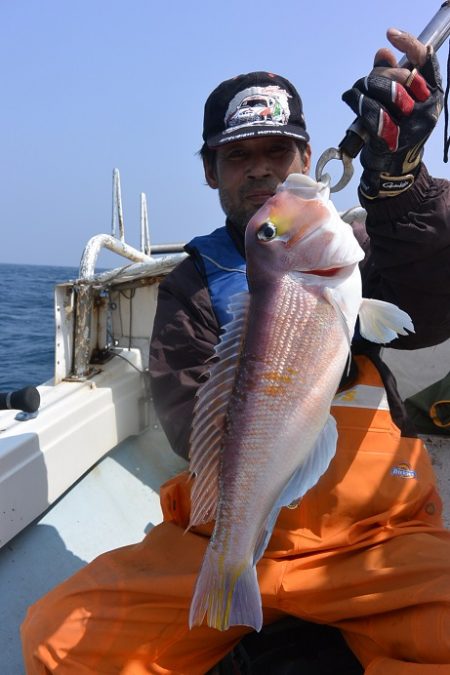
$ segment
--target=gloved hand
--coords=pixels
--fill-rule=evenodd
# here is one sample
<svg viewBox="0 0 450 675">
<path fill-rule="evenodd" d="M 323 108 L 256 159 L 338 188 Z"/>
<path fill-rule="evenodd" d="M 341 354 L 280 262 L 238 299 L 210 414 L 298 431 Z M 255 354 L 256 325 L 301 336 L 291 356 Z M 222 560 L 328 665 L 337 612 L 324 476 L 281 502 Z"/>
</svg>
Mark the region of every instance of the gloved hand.
<svg viewBox="0 0 450 675">
<path fill-rule="evenodd" d="M 382 49 L 377 52 L 374 62 L 374 68 L 368 77 L 358 80 L 351 89 L 342 94 L 342 98 L 360 118 L 369 135 L 369 140 L 361 151 L 361 163 L 364 169 L 359 187 L 364 196 L 371 199 L 397 195 L 411 187 L 418 171 L 423 152 L 423 146 L 435 126 L 443 105 L 443 94 L 438 62 L 434 53 L 411 35 L 394 29 L 389 29 L 387 37 L 395 47 L 406 54 L 410 62 L 417 65 L 412 71 L 398 67 L 395 57 L 389 49 Z"/>
</svg>

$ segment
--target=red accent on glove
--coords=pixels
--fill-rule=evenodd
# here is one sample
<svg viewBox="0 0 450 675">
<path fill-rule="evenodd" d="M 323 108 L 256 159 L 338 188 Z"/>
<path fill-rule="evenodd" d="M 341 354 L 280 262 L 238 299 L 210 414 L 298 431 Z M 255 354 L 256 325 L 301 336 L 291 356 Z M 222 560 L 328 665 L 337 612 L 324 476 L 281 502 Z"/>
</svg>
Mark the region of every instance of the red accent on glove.
<svg viewBox="0 0 450 675">
<path fill-rule="evenodd" d="M 402 113 L 403 115 L 408 116 L 412 113 L 415 103 L 414 99 L 410 96 L 404 87 L 398 83 L 396 83 L 394 94 L 394 103 Z"/>
<path fill-rule="evenodd" d="M 430 95 L 430 91 L 427 84 L 425 79 L 421 74 L 417 72 L 410 85 L 409 90 L 417 101 L 422 102 L 426 101 Z"/>
<path fill-rule="evenodd" d="M 400 131 L 398 126 L 394 123 L 392 119 L 384 110 L 380 110 L 381 115 L 380 119 L 379 134 L 378 132 L 379 137 L 385 141 L 388 147 L 391 152 L 395 152 L 398 147 L 399 133 Z"/>
</svg>

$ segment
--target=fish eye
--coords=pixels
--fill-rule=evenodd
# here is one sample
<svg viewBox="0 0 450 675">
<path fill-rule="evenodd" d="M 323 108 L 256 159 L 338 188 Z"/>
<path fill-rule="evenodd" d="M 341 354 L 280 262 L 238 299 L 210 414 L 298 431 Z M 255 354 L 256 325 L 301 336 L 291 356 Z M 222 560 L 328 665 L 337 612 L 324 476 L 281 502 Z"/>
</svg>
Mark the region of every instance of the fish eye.
<svg viewBox="0 0 450 675">
<path fill-rule="evenodd" d="M 275 225 L 270 221 L 266 221 L 266 222 L 262 224 L 257 232 L 257 238 L 263 241 L 269 241 L 275 238 L 277 234 L 277 229 Z"/>
</svg>

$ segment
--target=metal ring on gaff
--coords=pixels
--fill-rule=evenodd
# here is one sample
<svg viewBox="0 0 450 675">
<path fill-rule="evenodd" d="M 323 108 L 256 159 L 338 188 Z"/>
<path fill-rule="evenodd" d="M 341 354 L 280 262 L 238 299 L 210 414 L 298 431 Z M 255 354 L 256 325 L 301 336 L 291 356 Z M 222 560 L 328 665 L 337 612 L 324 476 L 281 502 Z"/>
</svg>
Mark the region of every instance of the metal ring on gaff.
<svg viewBox="0 0 450 675">
<path fill-rule="evenodd" d="M 348 184 L 352 177 L 354 172 L 351 157 L 337 148 L 329 148 L 320 157 L 316 165 L 315 176 L 317 181 L 321 181 L 323 182 L 327 180 L 331 183 L 330 175 L 322 173 L 327 163 L 334 159 L 340 160 L 343 164 L 343 173 L 339 181 L 332 187 L 330 183 L 330 192 L 332 193 L 340 191 Z"/>
</svg>

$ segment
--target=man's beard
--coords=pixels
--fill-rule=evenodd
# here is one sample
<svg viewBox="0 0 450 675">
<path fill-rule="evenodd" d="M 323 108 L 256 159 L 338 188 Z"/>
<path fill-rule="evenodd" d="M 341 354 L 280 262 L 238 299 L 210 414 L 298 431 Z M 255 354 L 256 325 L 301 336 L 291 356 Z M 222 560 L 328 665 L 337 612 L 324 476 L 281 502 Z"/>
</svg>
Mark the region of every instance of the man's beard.
<svg viewBox="0 0 450 675">
<path fill-rule="evenodd" d="M 255 206 L 245 202 L 245 198 L 247 194 L 251 193 L 255 190 L 264 190 L 271 194 L 275 194 L 278 183 L 263 181 L 258 182 L 254 182 L 250 185 L 245 183 L 239 190 L 239 198 L 237 204 L 233 204 L 226 189 L 219 187 L 219 197 L 222 209 L 229 220 L 243 232 L 252 216 L 259 210 L 260 206 Z"/>
</svg>

